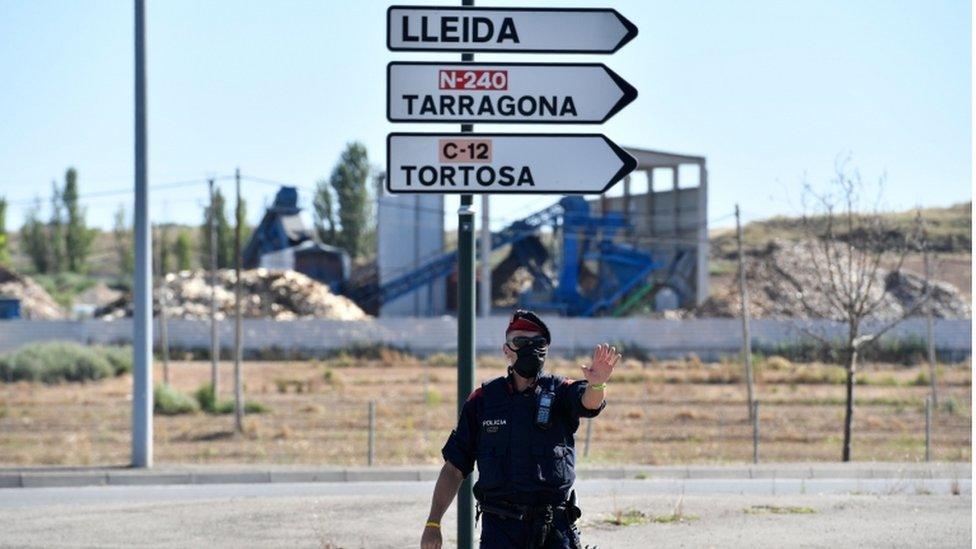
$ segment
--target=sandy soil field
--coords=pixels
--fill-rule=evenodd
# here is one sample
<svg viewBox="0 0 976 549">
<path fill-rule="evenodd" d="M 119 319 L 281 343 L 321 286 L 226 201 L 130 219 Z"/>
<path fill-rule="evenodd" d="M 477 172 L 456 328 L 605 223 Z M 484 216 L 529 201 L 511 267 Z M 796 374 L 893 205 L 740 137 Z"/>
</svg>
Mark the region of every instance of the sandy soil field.
<svg viewBox="0 0 976 549">
<path fill-rule="evenodd" d="M 246 416 L 244 434 L 234 434 L 232 416 L 201 413 L 155 417 L 155 463 L 241 463 L 365 465 L 367 452 L 368 401 L 376 401 L 376 465 L 439 464 L 441 447 L 456 419 L 456 381 L 453 358 L 442 354 L 422 360 L 392 352 L 371 361 L 343 355 L 326 361 L 245 362 L 246 397 L 268 407 L 268 412 Z M 752 435 L 738 363 L 702 363 L 693 359 L 643 362 L 630 359 L 619 366 L 608 392 L 609 407 L 592 424 L 588 453 L 586 449 L 586 421 L 576 435 L 579 464 L 624 463 L 650 464 L 747 462 L 752 460 Z M 25 383 L 0 384 L 0 466 L 97 465 L 127 464 L 132 380 L 126 376 L 92 383 L 49 386 Z M 760 454 L 763 461 L 837 461 L 841 452 L 844 387 L 842 370 L 838 366 L 769 360 L 760 366 L 757 393 L 761 402 Z M 918 461 L 924 457 L 924 399 L 929 390 L 924 378 L 927 367 L 867 363 L 857 378 L 854 453 L 855 460 Z M 933 418 L 933 460 L 970 461 L 971 387 L 969 363 L 939 366 L 940 405 Z M 171 364 L 172 386 L 189 395 L 209 379 L 209 361 L 177 361 Z M 476 379 L 484 380 L 504 373 L 504 364 L 492 356 L 480 359 Z M 578 374 L 577 360 L 550 360 L 552 370 L 571 377 Z M 221 363 L 221 398 L 231 398 L 232 363 Z"/>
</svg>

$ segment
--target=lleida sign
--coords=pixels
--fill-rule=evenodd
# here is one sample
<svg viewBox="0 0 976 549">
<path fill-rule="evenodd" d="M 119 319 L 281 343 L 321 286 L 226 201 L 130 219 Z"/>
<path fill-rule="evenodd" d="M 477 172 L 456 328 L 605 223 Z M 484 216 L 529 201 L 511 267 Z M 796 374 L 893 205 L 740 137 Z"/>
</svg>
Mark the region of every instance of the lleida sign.
<svg viewBox="0 0 976 549">
<path fill-rule="evenodd" d="M 582 8 L 457 8 L 418 6 L 391 6 L 387 12 L 387 47 L 393 51 L 438 51 L 549 53 L 613 53 L 635 37 L 638 31 L 633 24 L 613 9 Z"/>
<path fill-rule="evenodd" d="M 387 68 L 387 119 L 392 122 L 584 123 L 603 123 L 637 98 L 637 90 L 603 64 L 486 63 L 478 64 L 456 64 L 413 62 L 391 62 Z"/>
<path fill-rule="evenodd" d="M 490 133 L 391 133 L 387 139 L 387 190 L 392 193 L 599 194 L 608 189 L 637 167 L 637 161 L 624 150 L 601 134 L 512 134 Z"/>
</svg>

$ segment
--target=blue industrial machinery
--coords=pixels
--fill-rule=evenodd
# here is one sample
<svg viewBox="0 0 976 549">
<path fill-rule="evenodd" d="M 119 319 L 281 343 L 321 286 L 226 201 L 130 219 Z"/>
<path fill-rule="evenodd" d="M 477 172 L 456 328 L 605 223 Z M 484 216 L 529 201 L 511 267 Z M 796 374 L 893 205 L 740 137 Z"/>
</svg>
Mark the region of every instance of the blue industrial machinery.
<svg viewBox="0 0 976 549">
<path fill-rule="evenodd" d="M 16 319 L 21 317 L 21 299 L 0 297 L 0 320 Z"/>
<path fill-rule="evenodd" d="M 564 197 L 559 203 L 563 208 L 561 225 L 557 228 L 562 232 L 562 242 L 558 283 L 549 278 L 544 271 L 533 271 L 533 290 L 521 296 L 520 305 L 533 309 L 555 311 L 570 316 L 595 316 L 606 314 L 614 304 L 647 279 L 648 275 L 663 266 L 647 253 L 612 242 L 616 232 L 629 226 L 621 213 L 612 212 L 600 217 L 590 216 L 588 203 L 581 196 Z M 590 272 L 592 283 L 585 289 L 581 283 L 581 274 L 587 272 L 587 265 L 594 265 L 596 273 Z"/>
<path fill-rule="evenodd" d="M 549 310 L 569 316 L 595 316 L 610 313 L 615 305 L 632 292 L 647 285 L 650 273 L 665 266 L 645 252 L 613 242 L 615 234 L 629 225 L 620 213 L 609 213 L 601 217 L 591 217 L 587 201 L 580 196 L 569 196 L 555 204 L 515 222 L 502 230 L 492 234 L 492 250 L 512 244 L 511 257 L 530 271 L 534 279 L 533 288 L 520 297 L 521 305 L 539 310 Z M 382 284 L 367 285 L 352 291 L 350 297 L 363 305 L 376 305 L 393 300 L 452 272 L 456 263 L 456 250 L 433 257 L 421 265 Z M 536 235 L 547 225 L 562 236 L 558 275 L 554 277 L 545 267 L 549 254 Z M 588 274 L 589 284 L 581 284 L 581 276 Z"/>
<path fill-rule="evenodd" d="M 316 241 L 314 230 L 306 228 L 300 214 L 301 210 L 298 205 L 298 195 L 296 187 L 282 186 L 277 193 L 272 204 L 265 213 L 242 252 L 242 262 L 245 269 L 263 267 L 277 269 L 292 269 L 328 285 L 333 292 L 342 291 L 351 271 L 350 257 L 345 250 Z"/>
</svg>

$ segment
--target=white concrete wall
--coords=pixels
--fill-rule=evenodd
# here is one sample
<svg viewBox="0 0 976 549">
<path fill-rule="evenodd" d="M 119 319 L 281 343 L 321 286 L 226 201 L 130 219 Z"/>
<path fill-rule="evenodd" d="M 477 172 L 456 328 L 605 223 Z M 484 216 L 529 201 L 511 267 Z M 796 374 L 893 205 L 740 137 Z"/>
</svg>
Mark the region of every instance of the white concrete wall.
<svg viewBox="0 0 976 549">
<path fill-rule="evenodd" d="M 452 317 L 424 318 L 394 318 L 350 322 L 315 319 L 276 321 L 268 319 L 246 319 L 243 324 L 245 350 L 256 350 L 274 347 L 285 349 L 322 350 L 342 348 L 357 343 L 386 343 L 421 352 L 453 351 L 456 343 L 456 320 Z M 581 352 L 603 341 L 617 341 L 631 344 L 663 356 L 694 352 L 703 358 L 738 352 L 741 338 L 740 324 L 737 319 L 712 319 L 670 320 L 641 318 L 607 319 L 551 318 L 547 320 L 553 335 L 553 351 L 561 353 Z M 130 342 L 132 330 L 131 318 L 113 321 L 60 321 L 18 320 L 0 321 L 0 353 L 32 341 L 57 339 L 89 343 Z M 943 319 L 935 322 L 936 347 L 957 355 L 971 353 L 971 319 Z M 752 322 L 753 339 L 762 346 L 806 339 L 792 320 L 757 319 Z M 170 345 L 186 348 L 209 348 L 209 322 L 197 320 L 170 320 L 168 325 Z M 477 320 L 476 343 L 479 352 L 499 352 L 508 317 L 498 316 Z M 909 319 L 888 332 L 887 339 L 925 338 L 925 319 Z M 225 320 L 220 323 L 220 344 L 229 349 L 233 344 L 233 320 Z M 840 334 L 843 327 L 817 322 L 812 328 L 824 333 Z"/>
</svg>

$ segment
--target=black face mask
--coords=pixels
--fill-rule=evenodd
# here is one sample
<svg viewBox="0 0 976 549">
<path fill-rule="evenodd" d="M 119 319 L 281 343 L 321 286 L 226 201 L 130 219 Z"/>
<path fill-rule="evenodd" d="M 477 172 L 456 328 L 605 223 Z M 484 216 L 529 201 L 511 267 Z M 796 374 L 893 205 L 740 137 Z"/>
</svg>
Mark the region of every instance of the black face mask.
<svg viewBox="0 0 976 549">
<path fill-rule="evenodd" d="M 537 376 L 542 369 L 547 352 L 547 346 L 543 343 L 539 344 L 527 345 L 515 350 L 517 357 L 512 367 L 516 373 L 526 378 L 533 378 Z"/>
</svg>

